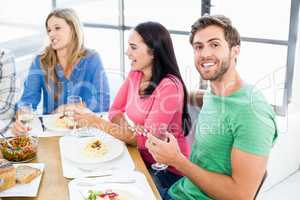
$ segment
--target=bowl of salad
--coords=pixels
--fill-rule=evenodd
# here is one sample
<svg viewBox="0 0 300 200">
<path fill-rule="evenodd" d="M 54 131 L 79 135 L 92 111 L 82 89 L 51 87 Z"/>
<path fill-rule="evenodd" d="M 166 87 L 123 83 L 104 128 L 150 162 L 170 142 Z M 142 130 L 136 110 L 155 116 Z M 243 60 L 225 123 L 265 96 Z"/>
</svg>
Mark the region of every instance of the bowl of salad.
<svg viewBox="0 0 300 200">
<path fill-rule="evenodd" d="M 27 162 L 36 158 L 37 152 L 38 142 L 38 138 L 36 137 L 26 135 L 23 135 L 14 137 L 6 138 L 2 138 L 0 141 L 0 149 L 2 154 L 4 158 L 12 162 Z"/>
</svg>

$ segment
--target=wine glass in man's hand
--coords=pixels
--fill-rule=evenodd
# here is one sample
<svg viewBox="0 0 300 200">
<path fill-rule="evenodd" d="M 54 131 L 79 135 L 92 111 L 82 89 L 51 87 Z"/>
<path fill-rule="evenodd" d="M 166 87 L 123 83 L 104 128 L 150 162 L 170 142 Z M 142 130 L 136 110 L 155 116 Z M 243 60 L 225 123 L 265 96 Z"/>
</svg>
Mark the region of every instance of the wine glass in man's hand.
<svg viewBox="0 0 300 200">
<path fill-rule="evenodd" d="M 167 126 L 161 126 L 161 128 L 157 131 L 155 133 L 151 132 L 150 134 L 154 135 L 157 138 L 163 141 L 168 142 L 169 139 L 167 133 Z M 151 168 L 157 171 L 159 171 L 166 170 L 168 167 L 168 165 L 162 163 L 156 162 L 151 165 Z"/>
</svg>

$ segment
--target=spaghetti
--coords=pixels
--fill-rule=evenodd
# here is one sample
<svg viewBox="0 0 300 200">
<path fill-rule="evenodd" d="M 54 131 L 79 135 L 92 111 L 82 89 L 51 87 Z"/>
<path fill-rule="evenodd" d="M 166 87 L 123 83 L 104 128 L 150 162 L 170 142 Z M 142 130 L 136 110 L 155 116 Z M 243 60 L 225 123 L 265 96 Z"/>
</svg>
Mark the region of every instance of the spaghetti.
<svg viewBox="0 0 300 200">
<path fill-rule="evenodd" d="M 101 157 L 107 153 L 107 146 L 102 142 L 98 139 L 95 139 L 90 142 L 84 147 L 84 151 L 85 155 L 89 156 L 87 157 L 97 158 Z"/>
</svg>

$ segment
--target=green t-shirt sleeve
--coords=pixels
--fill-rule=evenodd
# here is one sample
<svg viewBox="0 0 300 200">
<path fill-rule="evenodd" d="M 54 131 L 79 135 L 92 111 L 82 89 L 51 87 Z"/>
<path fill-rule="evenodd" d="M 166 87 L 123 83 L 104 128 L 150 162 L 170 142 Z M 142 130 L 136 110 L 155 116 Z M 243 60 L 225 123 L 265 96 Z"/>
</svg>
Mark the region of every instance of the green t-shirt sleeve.
<svg viewBox="0 0 300 200">
<path fill-rule="evenodd" d="M 269 105 L 265 104 L 259 106 L 253 107 L 249 107 L 243 110 L 236 115 L 236 119 L 234 121 L 233 130 L 233 134 L 234 140 L 233 145 L 234 147 L 246 152 L 264 156 L 268 155 L 274 143 L 277 136 L 277 132 L 275 118 L 274 114 Z"/>
</svg>

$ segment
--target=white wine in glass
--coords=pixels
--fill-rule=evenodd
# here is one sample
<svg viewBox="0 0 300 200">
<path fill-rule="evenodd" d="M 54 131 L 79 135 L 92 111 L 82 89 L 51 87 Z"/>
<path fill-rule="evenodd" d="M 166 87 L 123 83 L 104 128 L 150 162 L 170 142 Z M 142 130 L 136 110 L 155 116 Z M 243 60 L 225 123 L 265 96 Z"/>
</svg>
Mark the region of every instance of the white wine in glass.
<svg viewBox="0 0 300 200">
<path fill-rule="evenodd" d="M 74 122 L 74 118 L 75 110 L 76 106 L 78 106 L 82 105 L 83 101 L 82 103 L 82 98 L 80 96 L 72 95 L 70 96 L 68 96 L 67 101 L 67 108 L 64 113 L 65 116 L 71 121 L 72 121 L 73 129 L 74 132 L 76 129 L 77 124 L 75 120 Z"/>
<path fill-rule="evenodd" d="M 18 119 L 27 129 L 31 129 L 32 127 L 32 122 L 34 118 L 34 112 L 31 103 L 25 103 L 23 102 L 18 105 Z"/>
</svg>

